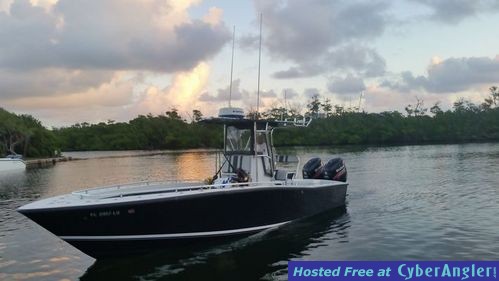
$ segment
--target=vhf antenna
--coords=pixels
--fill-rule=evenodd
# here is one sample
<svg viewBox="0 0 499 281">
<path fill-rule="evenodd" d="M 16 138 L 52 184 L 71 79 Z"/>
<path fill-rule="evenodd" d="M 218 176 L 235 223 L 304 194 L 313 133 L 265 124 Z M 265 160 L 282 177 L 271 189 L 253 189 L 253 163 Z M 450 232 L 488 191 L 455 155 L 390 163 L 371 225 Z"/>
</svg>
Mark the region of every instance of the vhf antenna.
<svg viewBox="0 0 499 281">
<path fill-rule="evenodd" d="M 260 26 L 259 45 L 259 52 L 258 71 L 258 76 L 257 95 L 257 108 L 256 115 L 255 119 L 258 119 L 260 102 L 259 95 L 260 97 L 260 79 L 261 61 L 261 52 L 262 34 L 262 12 L 260 15 Z"/>
<path fill-rule="evenodd" d="M 235 24 L 233 27 L 233 36 L 232 53 L 231 65 L 230 78 L 229 96 L 229 107 L 231 107 L 231 100 L 232 92 L 233 74 L 233 69 L 234 57 L 235 39 Z"/>
</svg>

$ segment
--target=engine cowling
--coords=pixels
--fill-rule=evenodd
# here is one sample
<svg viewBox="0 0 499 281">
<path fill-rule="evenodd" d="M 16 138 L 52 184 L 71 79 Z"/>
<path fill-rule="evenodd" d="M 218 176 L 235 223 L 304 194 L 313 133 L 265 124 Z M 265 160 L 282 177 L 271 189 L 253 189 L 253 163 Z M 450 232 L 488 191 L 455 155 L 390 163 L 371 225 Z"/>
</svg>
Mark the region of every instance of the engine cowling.
<svg viewBox="0 0 499 281">
<path fill-rule="evenodd" d="M 341 158 L 334 158 L 330 160 L 324 165 L 324 179 L 339 181 L 346 182 L 347 180 L 347 169 L 344 160 Z"/>
<path fill-rule="evenodd" d="M 306 162 L 302 169 L 303 179 L 322 179 L 324 176 L 324 167 L 321 159 L 317 157 L 311 159 Z"/>
</svg>

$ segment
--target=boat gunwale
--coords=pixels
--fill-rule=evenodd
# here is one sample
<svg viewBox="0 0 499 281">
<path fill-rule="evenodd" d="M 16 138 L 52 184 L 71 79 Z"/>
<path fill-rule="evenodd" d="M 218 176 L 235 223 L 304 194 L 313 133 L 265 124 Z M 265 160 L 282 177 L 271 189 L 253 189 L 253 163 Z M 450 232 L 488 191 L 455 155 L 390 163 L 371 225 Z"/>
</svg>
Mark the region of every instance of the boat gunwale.
<svg viewBox="0 0 499 281">
<path fill-rule="evenodd" d="M 160 182 L 142 182 L 123 185 L 116 185 L 106 186 L 72 192 L 71 194 L 81 198 L 96 199 L 103 199 L 118 198 L 154 194 L 162 194 L 175 193 L 189 191 L 199 191 L 217 189 L 248 188 L 254 188 L 272 186 L 284 186 L 295 187 L 295 183 L 300 183 L 304 181 L 315 181 L 315 187 L 327 186 L 338 181 L 334 181 L 319 179 L 295 179 L 287 182 L 284 180 L 279 180 L 260 182 L 225 183 L 217 184 L 207 184 L 188 186 L 187 184 L 191 183 L 194 184 L 199 183 L 199 181 L 194 181 L 188 182 L 184 181 Z M 176 183 L 180 183 L 187 186 L 176 187 L 160 186 L 163 184 L 173 184 Z M 149 187 L 159 187 L 148 191 L 141 191 L 136 189 L 144 186 Z M 118 191 L 123 191 L 122 193 L 116 194 L 112 194 Z M 340 185 L 342 182 L 338 182 Z M 96 194 L 92 192 L 98 192 Z M 324 183 L 327 181 L 328 184 Z"/>
<path fill-rule="evenodd" d="M 286 188 L 290 190 L 295 188 L 306 189 L 348 186 L 348 182 L 331 181 L 327 180 L 305 179 L 295 180 L 294 183 L 304 181 L 325 181 L 323 183 L 312 186 L 296 185 L 289 185 L 279 184 L 275 182 L 259 182 L 260 185 L 250 187 L 246 186 L 240 186 L 228 188 L 207 189 L 211 192 L 198 192 L 201 190 L 196 190 L 197 192 L 188 193 L 182 192 L 177 192 L 178 196 L 168 196 L 152 197 L 139 195 L 127 197 L 132 200 L 120 201 L 108 201 L 111 200 L 116 200 L 123 197 L 102 198 L 90 197 L 85 198 L 81 197 L 68 199 L 74 201 L 69 205 L 49 205 L 45 200 L 41 200 L 30 203 L 19 208 L 18 211 L 27 214 L 31 212 L 48 211 L 57 211 L 73 209 L 89 209 L 97 207 L 102 208 L 124 206 L 132 204 L 153 203 L 160 201 L 177 200 L 181 198 L 189 199 L 194 197 L 203 196 L 212 196 L 220 192 L 228 193 L 237 192 L 251 192 L 257 190 L 281 189 Z M 83 204 L 74 205 L 75 199 L 82 200 L 93 200 L 93 202 L 82 202 Z M 73 194 L 68 194 L 55 197 L 47 198 L 46 200 L 68 196 L 76 196 Z M 159 195 L 157 194 L 148 194 L 151 195 Z M 31 204 L 37 204 L 34 206 Z M 45 204 L 40 204 L 42 202 Z"/>
</svg>

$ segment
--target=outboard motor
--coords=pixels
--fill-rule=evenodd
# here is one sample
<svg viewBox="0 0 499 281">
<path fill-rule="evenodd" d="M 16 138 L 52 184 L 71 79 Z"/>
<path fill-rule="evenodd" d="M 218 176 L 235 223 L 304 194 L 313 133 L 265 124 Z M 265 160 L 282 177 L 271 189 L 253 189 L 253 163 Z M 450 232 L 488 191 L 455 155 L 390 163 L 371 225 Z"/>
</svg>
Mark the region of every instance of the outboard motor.
<svg viewBox="0 0 499 281">
<path fill-rule="evenodd" d="M 324 166 L 324 179 L 339 181 L 346 182 L 347 180 L 347 170 L 343 159 L 341 158 L 336 158 L 329 160 Z"/>
<path fill-rule="evenodd" d="M 316 157 L 317 158 L 313 158 L 306 162 L 306 163 L 303 167 L 302 171 L 303 175 L 303 179 L 320 179 L 324 177 L 324 168 L 322 162 L 320 158 Z"/>
</svg>

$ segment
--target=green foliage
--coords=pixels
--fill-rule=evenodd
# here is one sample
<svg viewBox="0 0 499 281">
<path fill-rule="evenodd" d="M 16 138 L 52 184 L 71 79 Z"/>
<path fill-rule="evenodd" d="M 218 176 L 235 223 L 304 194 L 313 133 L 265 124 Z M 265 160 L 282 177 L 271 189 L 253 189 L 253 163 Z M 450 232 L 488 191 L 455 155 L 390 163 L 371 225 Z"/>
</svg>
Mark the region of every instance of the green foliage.
<svg viewBox="0 0 499 281">
<path fill-rule="evenodd" d="M 490 92 L 490 96 L 485 99 L 481 106 L 485 110 L 498 107 L 499 105 L 499 89 L 497 86 L 492 86 L 489 90 Z"/>
<path fill-rule="evenodd" d="M 426 115 L 427 110 L 424 106 L 422 99 L 416 98 L 417 104 L 408 108 L 411 112 L 404 116 L 401 112 L 391 111 L 376 113 L 356 112 L 337 105 L 333 107 L 327 99 L 322 104 L 316 95 L 310 100 L 308 116 L 319 116 L 321 104 L 325 118 L 316 118 L 308 128 L 289 128 L 276 131 L 274 135 L 276 146 L 315 145 L 368 144 L 377 145 L 384 144 L 437 143 L 449 143 L 475 141 L 499 141 L 499 107 L 479 107 L 466 100 L 456 100 L 453 110 L 443 111 L 437 102 L 430 110 L 432 117 Z M 127 123 L 108 122 L 91 125 L 87 123 L 77 124 L 70 127 L 54 130 L 64 150 L 106 150 L 149 149 L 175 149 L 205 147 L 221 147 L 223 142 L 221 127 L 198 122 L 203 114 L 198 110 L 193 111 L 192 123 L 188 123 L 181 119 L 176 110 L 172 109 L 164 115 L 154 116 L 150 114 L 146 116 L 141 115 Z M 297 113 L 282 107 L 276 107 L 259 114 L 260 118 L 279 120 L 298 117 Z M 249 112 L 250 117 L 254 117 L 256 112 Z"/>
<path fill-rule="evenodd" d="M 332 113 L 332 105 L 330 99 L 326 98 L 322 104 L 321 105 L 326 117 L 329 117 Z"/>
<path fill-rule="evenodd" d="M 191 112 L 193 112 L 192 116 L 193 122 L 198 122 L 202 120 L 203 115 L 200 110 L 195 109 Z"/>
<path fill-rule="evenodd" d="M 404 116 L 400 112 L 364 113 L 349 112 L 338 115 L 333 115 L 328 118 L 314 120 L 308 128 L 301 128 L 278 130 L 275 134 L 275 145 L 280 146 L 309 145 L 313 146 L 318 145 L 367 144 L 377 145 L 382 144 L 444 143 L 451 143 L 481 141 L 499 141 L 499 108 L 480 110 L 473 104 L 465 101 L 452 111 L 443 111 L 435 109 L 436 114 L 432 117 L 424 115 L 410 116 Z"/>
<path fill-rule="evenodd" d="M 0 155 L 11 154 L 15 153 L 24 155 L 26 157 L 41 157 L 54 156 L 55 152 L 58 148 L 56 139 L 52 132 L 43 127 L 40 121 L 29 115 L 17 115 L 0 108 Z"/>
<path fill-rule="evenodd" d="M 307 115 L 312 117 L 317 119 L 321 105 L 321 103 L 319 100 L 319 95 L 317 94 L 313 96 L 312 96 L 310 101 L 307 105 L 308 111 L 307 110 Z"/>
<path fill-rule="evenodd" d="M 163 149 L 177 149 L 207 147 L 221 147 L 223 142 L 222 137 L 223 131 L 217 126 L 204 124 L 196 122 L 188 123 L 181 119 L 176 110 L 173 109 L 164 115 L 154 116 L 150 114 L 146 116 L 140 115 L 131 121 L 123 123 L 107 122 L 109 123 L 89 124 L 85 123 L 57 129 L 54 132 L 60 141 L 63 150 L 70 151 L 103 150 L 140 150 Z M 199 121 L 202 115 L 200 111 L 194 110 L 194 121 Z"/>
<path fill-rule="evenodd" d="M 452 110 L 443 111 L 437 102 L 430 110 L 432 116 L 426 115 L 427 109 L 423 104 L 423 100 L 417 98 L 417 105 L 406 107 L 407 115 L 394 111 L 377 113 L 357 112 L 332 104 L 326 99 L 321 103 L 318 96 L 313 96 L 308 107 L 308 116 L 319 117 L 307 128 L 289 128 L 275 131 L 274 137 L 276 146 L 363 144 L 378 145 L 382 144 L 437 143 L 448 143 L 478 141 L 499 141 L 499 90 L 492 86 L 489 97 L 479 106 L 463 99 L 456 101 Z M 131 150 L 176 149 L 208 147 L 221 147 L 223 143 L 221 126 L 199 122 L 203 115 L 199 110 L 193 110 L 192 122 L 188 123 L 180 117 L 176 109 L 172 109 L 159 116 L 141 115 L 128 122 L 117 122 L 110 120 L 96 124 L 82 123 L 49 131 L 36 119 L 28 115 L 15 115 L 0 108 L 0 154 L 7 154 L 13 151 L 31 157 L 52 156 L 58 148 L 68 151 L 103 150 Z M 278 107 L 259 114 L 259 118 L 267 118 L 276 120 L 301 117 L 299 111 Z M 253 111 L 248 114 L 254 118 L 257 113 Z"/>
<path fill-rule="evenodd" d="M 453 106 L 453 110 L 443 111 L 438 101 L 430 109 L 432 117 L 427 115 L 428 110 L 425 106 L 422 98 L 416 97 L 416 104 L 405 106 L 406 116 L 396 111 L 376 113 L 357 112 L 351 109 L 346 109 L 338 105 L 331 106 L 328 100 L 320 104 L 318 95 L 312 97 L 307 106 L 308 110 L 307 116 L 317 117 L 308 128 L 302 128 L 279 130 L 275 133 L 275 144 L 279 146 L 312 145 L 370 144 L 374 145 L 387 144 L 440 143 L 448 143 L 482 141 L 499 141 L 499 87 L 490 87 L 490 96 L 485 99 L 484 103 L 478 106 L 464 99 L 457 100 Z M 320 109 L 319 105 L 322 105 L 323 118 L 318 118 Z"/>
</svg>

